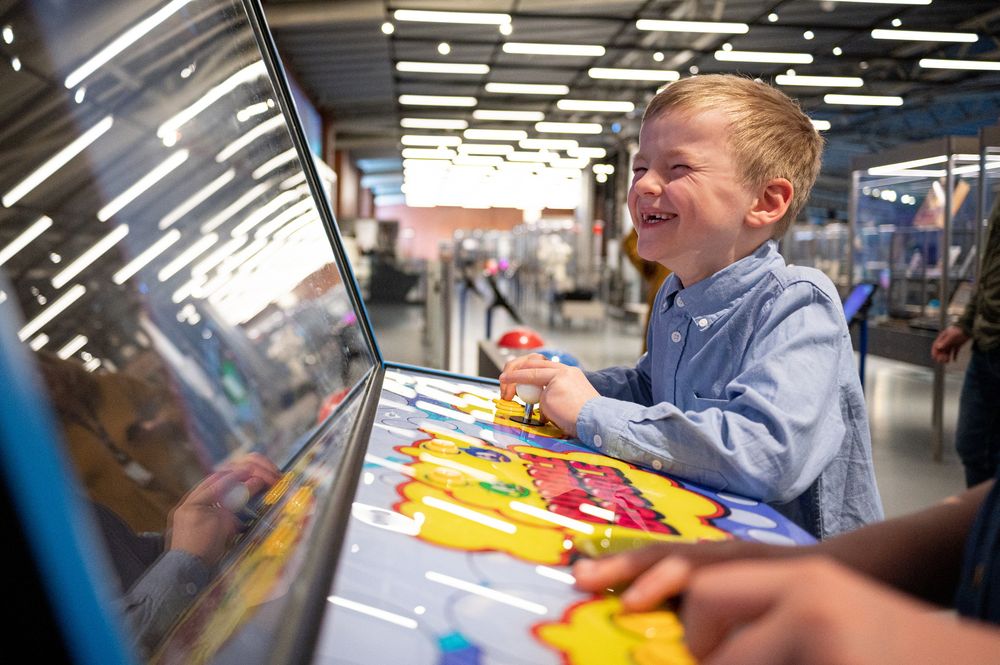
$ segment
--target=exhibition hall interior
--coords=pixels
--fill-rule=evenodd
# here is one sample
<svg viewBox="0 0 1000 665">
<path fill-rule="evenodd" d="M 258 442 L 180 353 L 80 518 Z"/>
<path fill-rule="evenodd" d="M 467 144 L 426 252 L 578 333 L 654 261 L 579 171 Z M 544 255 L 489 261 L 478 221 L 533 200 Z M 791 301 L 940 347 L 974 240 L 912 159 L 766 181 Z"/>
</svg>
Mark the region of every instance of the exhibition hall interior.
<svg viewBox="0 0 1000 665">
<path fill-rule="evenodd" d="M 955 438 L 973 343 L 936 362 L 931 347 L 978 299 L 1000 217 L 1000 6 L 993 0 L 99 0 L 0 0 L 0 434 L 5 523 L 12 525 L 24 623 L 45 627 L 29 645 L 43 663 L 690 663 L 673 610 L 620 615 L 615 592 L 585 593 L 574 587 L 573 563 L 654 542 L 737 539 L 795 547 L 826 536 L 749 482 L 609 446 L 590 427 L 547 417 L 545 390 L 500 393 L 504 365 L 532 354 L 585 372 L 659 362 L 652 332 L 661 285 L 686 288 L 668 262 L 647 261 L 628 204 L 646 106 L 659 93 L 693 78 L 729 73 L 774 87 L 798 105 L 823 143 L 822 167 L 807 199 L 774 250 L 829 291 L 843 339 L 849 382 L 867 413 L 871 466 L 886 518 L 924 509 L 967 488 Z M 719 363 L 698 358 L 691 383 L 712 385 Z"/>
</svg>

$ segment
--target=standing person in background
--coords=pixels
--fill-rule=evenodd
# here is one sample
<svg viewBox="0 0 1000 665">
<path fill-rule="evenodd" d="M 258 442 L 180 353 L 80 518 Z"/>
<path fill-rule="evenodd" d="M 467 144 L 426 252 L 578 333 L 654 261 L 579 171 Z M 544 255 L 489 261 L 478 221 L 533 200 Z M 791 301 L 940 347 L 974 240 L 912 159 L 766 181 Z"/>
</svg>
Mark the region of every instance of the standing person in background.
<svg viewBox="0 0 1000 665">
<path fill-rule="evenodd" d="M 634 227 L 623 241 L 622 249 L 632 264 L 641 275 L 646 293 L 646 301 L 647 309 L 643 326 L 643 335 L 642 352 L 645 353 L 647 349 L 649 326 L 654 303 L 660 287 L 665 280 L 671 273 L 670 269 L 654 261 L 647 261 L 640 256 L 637 249 L 638 241 L 638 234 Z"/>
<path fill-rule="evenodd" d="M 956 436 L 956 449 L 965 468 L 967 486 L 972 487 L 993 477 L 1000 466 L 1000 412 L 996 409 L 1000 401 L 1000 197 L 991 212 L 975 295 L 958 321 L 941 332 L 933 343 L 931 352 L 933 360 L 943 364 L 954 360 L 962 346 L 969 340 L 973 340 L 971 359 L 967 368 L 961 395 Z"/>
</svg>

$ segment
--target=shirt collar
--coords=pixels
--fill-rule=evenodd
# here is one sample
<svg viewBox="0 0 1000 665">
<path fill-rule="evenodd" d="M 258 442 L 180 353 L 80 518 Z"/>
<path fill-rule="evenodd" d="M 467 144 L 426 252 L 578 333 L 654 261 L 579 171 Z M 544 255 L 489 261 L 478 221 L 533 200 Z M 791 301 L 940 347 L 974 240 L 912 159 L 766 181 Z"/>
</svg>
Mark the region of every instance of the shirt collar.
<svg viewBox="0 0 1000 665">
<path fill-rule="evenodd" d="M 750 255 L 737 261 L 688 288 L 684 288 L 676 274 L 671 274 L 664 286 L 663 311 L 677 306 L 677 297 L 682 299 L 685 313 L 695 321 L 701 329 L 705 329 L 742 299 L 745 294 L 762 278 L 774 269 L 777 264 L 783 263 L 783 259 L 777 249 L 777 242 L 773 239 L 765 242 Z"/>
</svg>

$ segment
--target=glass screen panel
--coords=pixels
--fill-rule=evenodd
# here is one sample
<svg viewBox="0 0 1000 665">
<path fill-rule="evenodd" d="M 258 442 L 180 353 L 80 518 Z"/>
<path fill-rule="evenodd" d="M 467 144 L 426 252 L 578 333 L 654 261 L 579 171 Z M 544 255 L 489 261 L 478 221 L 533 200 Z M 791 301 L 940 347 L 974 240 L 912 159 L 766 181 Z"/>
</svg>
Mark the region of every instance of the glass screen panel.
<svg viewBox="0 0 1000 665">
<path fill-rule="evenodd" d="M 16 303 L 23 318 L 18 337 L 36 357 L 84 491 L 126 533 L 164 532 L 173 509 L 221 465 L 256 451 L 284 470 L 353 386 L 374 367 L 375 359 L 337 259 L 311 189 L 245 10 L 240 2 L 207 0 L 91 0 L 71 3 L 41 0 L 6 4 L 0 19 L 0 156 L 0 299 Z M 124 590 L 139 579 L 155 556 L 127 569 L 115 567 Z M 151 542 L 156 556 L 171 543 Z M 243 503 L 238 494 L 213 497 Z M 348 432 L 352 423 L 338 416 L 339 426 Z"/>
</svg>

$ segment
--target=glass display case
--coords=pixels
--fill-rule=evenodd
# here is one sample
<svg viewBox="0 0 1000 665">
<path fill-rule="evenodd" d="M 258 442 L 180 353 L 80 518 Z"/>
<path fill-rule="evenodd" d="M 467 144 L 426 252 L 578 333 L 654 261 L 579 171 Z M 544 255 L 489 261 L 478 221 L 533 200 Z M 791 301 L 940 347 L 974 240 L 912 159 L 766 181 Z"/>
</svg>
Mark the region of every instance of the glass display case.
<svg viewBox="0 0 1000 665">
<path fill-rule="evenodd" d="M 11 64 L 0 84 L 0 399 L 0 504 L 5 510 L 8 574 L 15 579 L 13 633 L 41 637 L 29 650 L 37 662 L 118 663 L 391 663 L 523 662 L 540 663 L 624 662 L 640 651 L 648 662 L 679 662 L 687 657 L 677 617 L 668 610 L 622 616 L 615 596 L 577 592 L 569 568 L 574 559 L 659 540 L 742 539 L 785 544 L 812 542 L 807 533 L 765 504 L 695 484 L 596 453 L 549 424 L 525 416 L 525 404 L 500 400 L 496 382 L 383 362 L 322 184 L 324 171 L 310 151 L 260 6 L 253 0 L 98 0 L 82 2 L 6 2 L 0 20 L 0 52 Z"/>
<path fill-rule="evenodd" d="M 847 268 L 849 255 L 850 235 L 849 225 L 842 222 L 835 222 L 821 225 L 809 224 L 797 224 L 792 226 L 781 242 L 781 250 L 788 263 L 815 268 L 824 272 L 842 292 L 847 288 L 850 276 Z"/>
<path fill-rule="evenodd" d="M 915 327 L 937 329 L 952 316 L 960 312 L 968 298 L 977 260 L 977 211 L 979 196 L 980 154 L 978 141 L 973 137 L 949 137 L 903 147 L 881 154 L 856 158 L 853 165 L 850 220 L 853 238 L 850 258 L 852 283 L 873 282 L 881 285 L 872 309 L 873 316 L 908 321 Z"/>
</svg>

